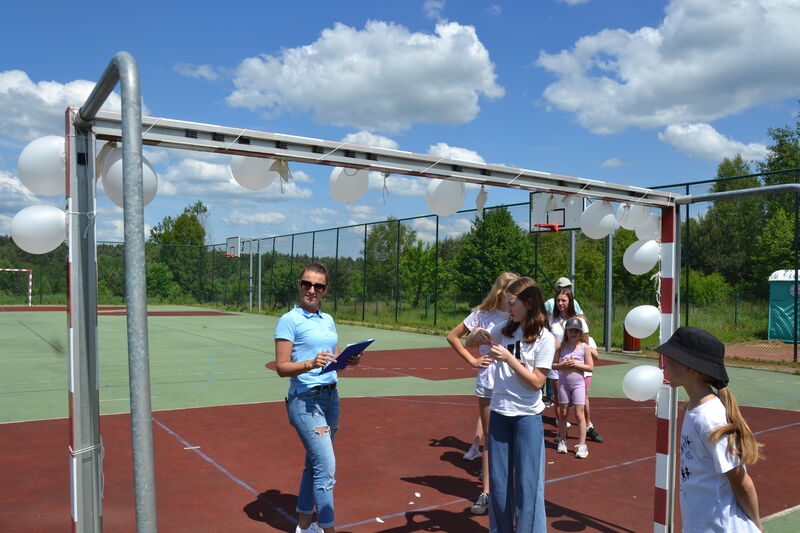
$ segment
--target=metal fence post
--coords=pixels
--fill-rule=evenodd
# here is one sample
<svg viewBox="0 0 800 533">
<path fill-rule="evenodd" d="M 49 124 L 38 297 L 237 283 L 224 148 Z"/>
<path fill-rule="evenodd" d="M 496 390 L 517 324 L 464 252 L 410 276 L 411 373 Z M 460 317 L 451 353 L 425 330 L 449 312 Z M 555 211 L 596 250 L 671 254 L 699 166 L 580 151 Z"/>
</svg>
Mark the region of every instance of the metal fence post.
<svg viewBox="0 0 800 533">
<path fill-rule="evenodd" d="M 368 254 L 367 245 L 368 227 L 366 223 L 364 226 L 364 237 L 363 260 L 363 268 L 362 291 L 362 318 L 361 316 L 362 323 L 365 319 L 366 296 L 367 284 L 367 258 Z"/>
<path fill-rule="evenodd" d="M 400 245 L 401 224 L 399 218 L 397 221 L 397 231 L 396 254 L 396 274 L 395 297 L 395 322 L 397 323 L 399 320 L 400 292 L 400 252 L 401 244 Z"/>
</svg>

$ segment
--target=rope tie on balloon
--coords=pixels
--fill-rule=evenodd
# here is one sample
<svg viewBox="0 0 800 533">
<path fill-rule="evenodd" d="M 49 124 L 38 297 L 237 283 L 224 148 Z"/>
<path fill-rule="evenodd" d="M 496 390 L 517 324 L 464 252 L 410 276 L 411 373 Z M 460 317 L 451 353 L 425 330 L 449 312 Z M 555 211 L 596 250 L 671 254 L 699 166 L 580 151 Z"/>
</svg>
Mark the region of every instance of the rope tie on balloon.
<svg viewBox="0 0 800 533">
<path fill-rule="evenodd" d="M 104 458 L 105 452 L 104 444 L 100 436 L 100 443 L 88 446 L 75 450 L 73 449 L 71 445 L 68 445 L 69 453 L 72 458 L 76 458 L 84 454 L 90 453 L 99 450 L 98 458 L 99 462 L 100 480 L 100 497 L 103 498 L 104 490 L 104 474 L 102 466 Z"/>
<path fill-rule="evenodd" d="M 633 202 L 629 202 L 629 205 L 632 206 L 639 204 L 647 195 L 649 193 L 645 192 L 645 194 L 640 197 L 640 198 Z"/>
<path fill-rule="evenodd" d="M 388 177 L 392 174 L 388 172 L 382 172 L 383 181 L 382 194 L 384 204 L 388 203 L 387 202 L 388 196 L 388 187 L 387 183 Z"/>
<path fill-rule="evenodd" d="M 656 297 L 657 307 L 661 310 L 661 271 L 659 270 L 652 275 L 650 279 L 654 281 L 654 285 L 656 293 Z M 661 260 L 660 251 L 660 246 L 659 249 L 659 261 Z"/>
<path fill-rule="evenodd" d="M 88 224 L 87 225 L 82 238 L 85 239 L 87 238 L 89 229 L 92 227 L 92 223 L 96 218 L 96 212 L 94 211 L 84 212 L 72 211 L 68 211 L 64 213 L 67 215 L 86 215 Z"/>
</svg>

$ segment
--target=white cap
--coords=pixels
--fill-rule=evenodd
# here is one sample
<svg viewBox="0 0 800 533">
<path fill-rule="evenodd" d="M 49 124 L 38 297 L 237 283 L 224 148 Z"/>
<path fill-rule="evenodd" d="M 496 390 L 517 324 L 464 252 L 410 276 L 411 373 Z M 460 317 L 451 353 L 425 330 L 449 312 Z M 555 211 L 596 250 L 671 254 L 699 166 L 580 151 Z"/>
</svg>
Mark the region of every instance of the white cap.
<svg viewBox="0 0 800 533">
<path fill-rule="evenodd" d="M 556 288 L 561 288 L 568 287 L 572 285 L 572 283 L 570 279 L 566 277 L 562 277 L 557 280 L 555 284 Z"/>
</svg>

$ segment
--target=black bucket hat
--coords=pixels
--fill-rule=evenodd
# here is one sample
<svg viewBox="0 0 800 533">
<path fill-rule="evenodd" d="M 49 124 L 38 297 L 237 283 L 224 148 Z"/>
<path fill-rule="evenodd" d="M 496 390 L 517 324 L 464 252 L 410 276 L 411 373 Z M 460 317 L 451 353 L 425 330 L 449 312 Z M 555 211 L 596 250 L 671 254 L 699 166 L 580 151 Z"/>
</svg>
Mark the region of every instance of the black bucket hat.
<svg viewBox="0 0 800 533">
<path fill-rule="evenodd" d="M 723 343 L 710 333 L 700 328 L 685 326 L 677 329 L 667 342 L 656 348 L 657 352 L 713 379 L 712 385 L 719 390 L 728 385 L 729 379 L 723 362 L 725 349 Z"/>
</svg>

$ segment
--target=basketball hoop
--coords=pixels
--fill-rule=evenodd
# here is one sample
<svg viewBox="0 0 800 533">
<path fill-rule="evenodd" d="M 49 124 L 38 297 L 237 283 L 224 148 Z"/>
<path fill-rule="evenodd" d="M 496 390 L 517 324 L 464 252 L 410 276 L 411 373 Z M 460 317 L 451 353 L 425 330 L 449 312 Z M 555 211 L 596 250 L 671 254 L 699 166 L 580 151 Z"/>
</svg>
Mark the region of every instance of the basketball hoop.
<svg viewBox="0 0 800 533">
<path fill-rule="evenodd" d="M 223 257 L 229 258 L 233 258 L 237 257 L 237 256 L 233 254 L 229 254 L 224 252 L 222 252 L 219 254 Z"/>
<path fill-rule="evenodd" d="M 548 229 L 553 232 L 558 232 L 559 230 L 559 225 L 557 224 L 535 224 L 536 227 L 539 227 Z"/>
</svg>

